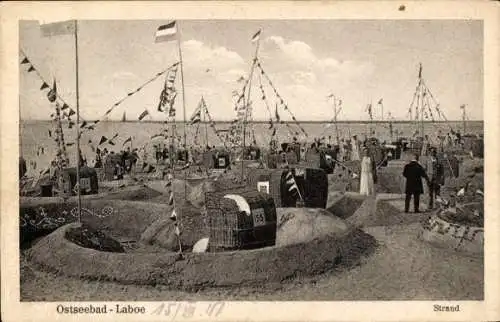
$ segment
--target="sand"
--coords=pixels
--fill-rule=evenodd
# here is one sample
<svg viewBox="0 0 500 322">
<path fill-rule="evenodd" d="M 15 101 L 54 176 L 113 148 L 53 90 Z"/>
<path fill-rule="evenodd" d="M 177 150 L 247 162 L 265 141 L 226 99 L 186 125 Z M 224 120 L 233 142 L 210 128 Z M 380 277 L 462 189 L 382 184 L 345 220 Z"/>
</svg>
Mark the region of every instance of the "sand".
<svg viewBox="0 0 500 322">
<path fill-rule="evenodd" d="M 380 246 L 374 254 L 363 259 L 360 265 L 350 269 L 327 273 L 311 278 L 299 278 L 278 288 L 269 289 L 252 287 L 238 287 L 230 289 L 212 289 L 201 291 L 195 293 L 169 289 L 163 286 L 145 286 L 123 285 L 110 282 L 94 281 L 87 281 L 59 276 L 34 269 L 21 255 L 21 271 L 22 275 L 21 296 L 22 301 L 130 301 L 139 300 L 143 301 L 174 300 L 278 300 L 446 300 L 483 300 L 483 260 L 464 256 L 442 249 L 433 247 L 417 238 L 418 224 L 396 225 L 388 227 L 372 227 L 364 229 L 376 238 Z"/>
</svg>

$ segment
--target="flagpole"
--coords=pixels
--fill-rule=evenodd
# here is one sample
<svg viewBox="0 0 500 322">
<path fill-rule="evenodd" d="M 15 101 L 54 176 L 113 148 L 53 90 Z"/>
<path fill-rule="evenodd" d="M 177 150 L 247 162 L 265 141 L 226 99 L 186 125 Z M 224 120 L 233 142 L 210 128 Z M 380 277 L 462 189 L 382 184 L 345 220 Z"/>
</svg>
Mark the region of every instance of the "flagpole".
<svg viewBox="0 0 500 322">
<path fill-rule="evenodd" d="M 80 126 L 79 122 L 80 118 L 79 105 L 79 71 L 78 48 L 78 23 L 76 19 L 75 21 L 75 65 L 76 87 L 76 115 L 77 119 L 76 123 L 77 135 L 76 141 L 77 145 L 77 161 L 76 168 L 77 184 L 78 190 L 77 188 L 78 204 L 78 215 L 80 224 L 82 219 L 81 216 L 81 194 L 80 189 L 81 191 L 80 182 Z"/>
<path fill-rule="evenodd" d="M 246 127 L 248 112 L 249 105 L 250 103 L 251 85 L 253 74 L 257 60 L 258 52 L 260 44 L 260 33 L 257 42 L 254 57 L 252 63 L 248 81 L 248 96 L 246 100 L 245 99 L 245 94 L 244 96 L 245 114 L 243 122 L 243 146 L 242 150 L 241 171 L 241 178 L 243 181 L 244 175 L 244 160 L 246 140 Z"/>
<path fill-rule="evenodd" d="M 181 78 L 182 93 L 183 103 L 183 128 L 184 132 L 183 135 L 184 151 L 187 152 L 187 119 L 186 115 L 185 96 L 185 89 L 184 82 L 183 65 L 182 52 L 181 48 L 180 35 L 177 39 L 180 64 Z M 184 169 L 184 189 L 185 197 L 187 197 L 187 169 Z M 186 156 L 186 160 L 185 161 L 187 165 L 188 160 L 188 156 Z"/>
<path fill-rule="evenodd" d="M 203 121 L 205 129 L 205 139 L 206 143 L 205 148 L 205 150 L 207 146 L 208 148 L 208 126 L 206 122 L 206 113 L 205 108 L 206 110 L 206 105 L 204 99 L 203 95 L 202 97 L 202 101 L 203 107 L 202 105 Z"/>
</svg>

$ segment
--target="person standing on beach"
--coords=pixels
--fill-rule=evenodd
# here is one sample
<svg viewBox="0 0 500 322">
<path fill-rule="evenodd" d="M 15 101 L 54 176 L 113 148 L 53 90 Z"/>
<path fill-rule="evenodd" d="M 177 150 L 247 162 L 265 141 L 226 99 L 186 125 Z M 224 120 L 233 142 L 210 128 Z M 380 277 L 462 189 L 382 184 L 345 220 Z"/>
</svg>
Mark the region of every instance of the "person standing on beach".
<svg viewBox="0 0 500 322">
<path fill-rule="evenodd" d="M 370 195 L 374 195 L 375 193 L 374 180 L 375 182 L 375 164 L 370 156 L 369 150 L 365 147 L 363 150 L 364 155 L 361 161 L 361 166 L 360 189 L 360 194 L 368 196 Z"/>
<path fill-rule="evenodd" d="M 429 204 L 428 208 L 433 209 L 435 197 L 440 195 L 440 188 L 444 183 L 444 171 L 443 166 L 441 162 L 437 157 L 437 152 L 434 148 L 431 151 L 431 156 L 427 162 L 426 166 L 427 174 L 430 179 L 429 184 Z"/>
<path fill-rule="evenodd" d="M 405 213 L 409 212 L 410 201 L 413 195 L 414 201 L 414 212 L 419 213 L 420 196 L 423 192 L 423 188 L 422 177 L 429 183 L 429 179 L 426 173 L 424 168 L 418 162 L 419 158 L 419 154 L 414 154 L 413 159 L 409 163 L 404 166 L 403 175 L 406 179 L 406 184 L 405 191 L 406 195 L 405 200 Z"/>
<path fill-rule="evenodd" d="M 360 160 L 359 145 L 359 143 L 356 135 L 354 135 L 352 140 L 351 147 L 352 145 L 351 152 L 351 161 L 356 161 Z"/>
</svg>

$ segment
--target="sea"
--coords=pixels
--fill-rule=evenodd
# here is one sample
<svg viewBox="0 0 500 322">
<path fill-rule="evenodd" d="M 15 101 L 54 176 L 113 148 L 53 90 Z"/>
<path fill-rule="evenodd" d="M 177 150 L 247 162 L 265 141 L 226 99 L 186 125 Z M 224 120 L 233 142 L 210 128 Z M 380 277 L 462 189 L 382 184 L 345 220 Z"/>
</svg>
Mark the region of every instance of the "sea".
<svg viewBox="0 0 500 322">
<path fill-rule="evenodd" d="M 170 126 L 163 123 L 131 121 L 124 122 L 110 121 L 105 121 L 97 124 L 94 130 L 81 132 L 80 149 L 91 165 L 96 156 L 91 147 L 96 147 L 103 136 L 109 139 L 117 135 L 112 141 L 113 145 L 108 142 L 101 145 L 101 150 L 106 148 L 110 151 L 120 152 L 128 147 L 135 148 L 142 148 L 152 155 L 153 145 L 162 145 L 166 142 L 160 138 L 150 139 Z M 29 176 L 38 174 L 49 166 L 50 161 L 54 159 L 57 147 L 54 137 L 54 123 L 50 121 L 39 121 L 25 120 L 20 122 L 20 152 L 27 163 Z M 300 122 L 300 125 L 308 135 L 307 142 L 312 142 L 314 138 L 323 138 L 327 142 L 335 143 L 337 132 L 341 138 L 347 139 L 356 134 L 361 140 L 373 130 L 374 136 L 383 141 L 391 142 L 390 129 L 389 124 L 380 121 L 371 123 L 366 121 L 337 122 L 337 126 L 328 122 Z M 222 141 L 216 135 L 212 127 L 204 122 L 198 124 L 186 126 L 186 141 L 188 146 L 193 145 L 196 136 L 200 145 L 206 145 L 207 138 L 209 146 L 222 146 Z M 444 122 L 424 123 L 424 133 L 428 135 L 431 140 L 436 138 L 438 134 L 446 134 L 452 129 L 463 132 L 463 122 Z M 255 135 L 255 140 L 259 146 L 268 146 L 270 137 L 273 130 L 269 130 L 269 124 L 261 122 L 248 125 L 247 130 Z M 67 152 L 70 159 L 70 165 L 74 166 L 77 160 L 76 147 L 76 127 L 69 129 L 67 124 L 63 124 L 64 140 L 67 145 Z M 304 140 L 304 136 L 296 125 L 291 123 L 287 126 L 283 124 L 275 125 L 277 129 L 277 136 L 280 142 L 290 141 L 294 135 L 300 140 Z M 405 137 L 411 137 L 415 131 L 415 124 L 411 122 L 393 122 L 392 126 L 393 130 L 393 140 L 396 136 Z M 469 134 L 484 134 L 484 121 L 467 121 L 465 131 Z M 229 129 L 229 122 L 217 122 L 214 127 L 219 130 Z M 184 137 L 184 123 L 177 123 L 176 127 L 179 135 Z M 130 142 L 124 143 L 128 138 L 132 138 Z M 225 136 L 225 132 L 220 135 Z"/>
</svg>

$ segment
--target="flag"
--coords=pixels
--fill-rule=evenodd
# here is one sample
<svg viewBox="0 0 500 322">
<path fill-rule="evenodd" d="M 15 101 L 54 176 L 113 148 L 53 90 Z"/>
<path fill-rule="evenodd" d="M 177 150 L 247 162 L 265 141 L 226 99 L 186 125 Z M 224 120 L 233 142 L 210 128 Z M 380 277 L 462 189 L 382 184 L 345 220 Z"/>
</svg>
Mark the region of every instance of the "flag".
<svg viewBox="0 0 500 322">
<path fill-rule="evenodd" d="M 173 191 L 170 191 L 169 196 L 168 205 L 173 205 L 174 203 L 174 195 Z"/>
<path fill-rule="evenodd" d="M 35 69 L 33 65 L 31 65 L 28 70 L 28 72 L 36 71 L 35 70 Z"/>
<path fill-rule="evenodd" d="M 291 171 L 290 170 L 286 176 L 286 183 L 288 186 L 288 191 L 292 192 L 290 191 L 297 190 L 298 192 L 298 187 L 295 180 L 293 175 Z"/>
<path fill-rule="evenodd" d="M 57 93 L 56 82 L 54 78 L 53 88 L 47 93 L 47 97 L 50 103 L 55 102 L 55 101 L 57 97 Z"/>
<path fill-rule="evenodd" d="M 148 114 L 149 116 L 149 114 L 148 110 L 146 110 L 142 112 L 138 118 L 140 120 L 144 119 Z"/>
<path fill-rule="evenodd" d="M 460 109 L 465 109 L 465 104 L 462 104 L 460 107 Z"/>
<path fill-rule="evenodd" d="M 70 117 L 75 114 L 77 113 L 72 109 L 70 109 L 68 116 L 69 117 Z"/>
<path fill-rule="evenodd" d="M 378 105 L 382 105 L 383 103 L 383 98 L 382 98 L 378 101 Z"/>
<path fill-rule="evenodd" d="M 201 105 L 202 103 L 201 100 L 198 106 L 191 117 L 190 118 L 190 124 L 192 125 L 200 122 L 201 120 Z"/>
<path fill-rule="evenodd" d="M 280 122 L 280 117 L 278 113 L 278 106 L 276 103 L 275 108 L 275 116 L 278 123 Z"/>
<path fill-rule="evenodd" d="M 156 32 L 155 37 L 155 43 L 172 41 L 176 39 L 177 30 L 176 21 L 173 21 L 165 25 L 159 26 Z"/>
<path fill-rule="evenodd" d="M 61 109 L 62 110 L 64 110 L 70 107 L 65 103 L 63 103 L 63 105 Z"/>
<path fill-rule="evenodd" d="M 132 141 L 132 137 L 127 138 L 123 143 L 122 146 L 123 146 L 127 143 Z"/>
<path fill-rule="evenodd" d="M 49 85 L 45 82 L 44 81 L 40 88 L 40 90 L 44 90 L 45 88 L 49 88 Z"/>
<path fill-rule="evenodd" d="M 21 62 L 21 64 L 28 64 L 29 62 L 28 58 L 26 56 Z"/>
<path fill-rule="evenodd" d="M 258 29 L 260 30 L 256 32 L 253 36 L 251 40 L 253 42 L 255 42 L 259 40 L 260 38 L 260 34 L 261 36 L 262 29 Z"/>
<path fill-rule="evenodd" d="M 100 141 L 98 145 L 102 145 L 104 143 L 108 141 L 108 139 L 104 136 L 102 136 Z"/>
<path fill-rule="evenodd" d="M 465 195 L 465 188 L 461 188 L 457 193 L 457 196 L 461 196 Z"/>
<path fill-rule="evenodd" d="M 177 219 L 177 217 L 176 210 L 174 209 L 171 214 L 170 219 L 174 221 L 178 220 Z"/>
<path fill-rule="evenodd" d="M 75 34 L 76 30 L 76 21 L 74 20 L 68 20 L 70 21 L 65 21 L 45 24 L 41 24 L 40 26 L 43 38 L 44 37 L 48 37 L 60 35 Z"/>
<path fill-rule="evenodd" d="M 87 124 L 87 120 L 86 122 L 85 120 L 81 123 L 80 128 L 84 128 Z"/>
</svg>

